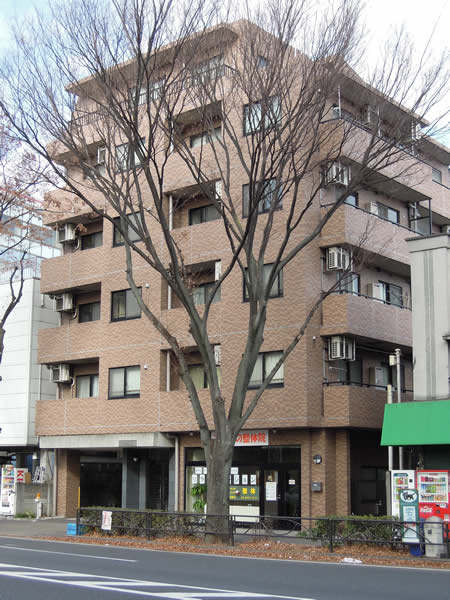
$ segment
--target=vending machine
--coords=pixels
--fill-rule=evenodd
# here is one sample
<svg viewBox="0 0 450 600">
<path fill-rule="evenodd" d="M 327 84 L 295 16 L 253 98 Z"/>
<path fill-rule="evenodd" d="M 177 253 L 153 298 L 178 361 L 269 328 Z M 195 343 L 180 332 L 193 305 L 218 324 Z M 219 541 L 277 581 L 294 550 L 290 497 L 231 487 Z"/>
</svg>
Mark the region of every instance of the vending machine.
<svg viewBox="0 0 450 600">
<path fill-rule="evenodd" d="M 391 514 L 396 517 L 400 517 L 400 492 L 404 489 L 415 489 L 415 470 L 393 470 L 391 473 Z"/>
<path fill-rule="evenodd" d="M 419 495 L 419 516 L 426 519 L 431 516 L 437 516 L 446 521 L 450 521 L 449 494 L 449 472 L 446 470 L 435 470 L 433 471 L 417 471 L 417 487 Z"/>
<path fill-rule="evenodd" d="M 15 502 L 16 486 L 21 483 L 25 483 L 28 469 L 20 468 L 15 468 L 12 464 L 2 465 L 1 472 L 0 495 L 0 514 L 9 515 L 14 515 L 16 503 Z"/>
<path fill-rule="evenodd" d="M 14 466 L 9 464 L 2 466 L 1 473 L 1 478 L 0 499 L 1 497 L 0 510 L 0 514 L 13 515 L 14 513 L 14 495 L 15 487 Z"/>
</svg>

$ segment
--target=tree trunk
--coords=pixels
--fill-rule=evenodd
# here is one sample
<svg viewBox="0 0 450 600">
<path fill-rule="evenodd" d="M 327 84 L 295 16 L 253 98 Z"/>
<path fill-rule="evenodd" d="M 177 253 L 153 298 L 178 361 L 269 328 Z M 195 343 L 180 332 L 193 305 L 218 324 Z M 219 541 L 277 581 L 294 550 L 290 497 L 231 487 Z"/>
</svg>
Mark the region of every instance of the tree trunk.
<svg viewBox="0 0 450 600">
<path fill-rule="evenodd" d="M 220 443 L 216 440 L 214 440 L 207 465 L 208 471 L 207 502 L 206 541 L 211 544 L 230 544 L 231 540 L 229 526 L 229 482 L 233 452 L 233 446 L 224 442 Z"/>
</svg>

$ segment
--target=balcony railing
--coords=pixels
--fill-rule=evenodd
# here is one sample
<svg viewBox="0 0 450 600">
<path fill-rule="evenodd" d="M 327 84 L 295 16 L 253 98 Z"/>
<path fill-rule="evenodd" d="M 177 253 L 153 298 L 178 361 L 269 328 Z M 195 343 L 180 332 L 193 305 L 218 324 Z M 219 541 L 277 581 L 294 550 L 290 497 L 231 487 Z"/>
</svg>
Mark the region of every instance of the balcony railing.
<svg viewBox="0 0 450 600">
<path fill-rule="evenodd" d="M 338 295 L 349 294 L 353 296 L 365 298 L 378 302 L 381 304 L 389 305 L 401 309 L 412 310 L 411 305 L 411 297 L 409 296 L 402 295 L 402 304 L 400 304 L 371 296 L 362 293 L 349 290 L 336 290 L 330 295 Z"/>
<path fill-rule="evenodd" d="M 226 64 L 220 65 L 195 73 L 188 75 L 180 81 L 176 81 L 172 84 L 167 84 L 166 93 L 171 96 L 177 95 L 184 91 L 200 85 L 205 85 L 225 76 L 230 77 L 234 76 L 236 70 Z M 71 119 L 70 125 L 85 126 L 96 122 L 107 117 L 109 113 L 100 111 L 87 112 L 77 117 Z M 158 94 L 150 91 L 150 102 L 156 102 L 159 98 Z M 120 105 L 126 107 L 127 102 L 123 100 Z M 147 103 L 139 101 L 139 105 Z"/>
<path fill-rule="evenodd" d="M 371 388 L 377 390 L 383 391 L 383 390 L 387 392 L 388 387 L 383 385 L 371 384 L 360 382 L 352 381 L 347 379 L 340 381 L 323 381 L 323 385 L 327 387 L 332 386 L 350 386 L 362 388 Z M 401 388 L 401 393 L 412 394 L 414 390 Z M 393 392 L 397 392 L 397 388 L 393 387 Z"/>
</svg>

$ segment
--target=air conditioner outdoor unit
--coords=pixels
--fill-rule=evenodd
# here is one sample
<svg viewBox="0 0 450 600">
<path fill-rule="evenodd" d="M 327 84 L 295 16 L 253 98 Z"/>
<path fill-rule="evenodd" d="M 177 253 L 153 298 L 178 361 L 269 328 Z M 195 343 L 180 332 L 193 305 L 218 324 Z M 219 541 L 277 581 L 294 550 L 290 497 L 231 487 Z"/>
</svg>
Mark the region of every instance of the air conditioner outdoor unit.
<svg viewBox="0 0 450 600">
<path fill-rule="evenodd" d="M 331 336 L 328 341 L 328 360 L 348 360 L 352 361 L 355 360 L 355 340 L 351 338 L 344 336 Z"/>
<path fill-rule="evenodd" d="M 379 283 L 371 283 L 367 284 L 367 296 L 381 301 L 384 301 L 384 288 L 383 284 Z"/>
<path fill-rule="evenodd" d="M 72 223 L 68 223 L 63 226 L 57 229 L 57 243 L 66 243 L 75 241 L 76 237 L 76 225 Z"/>
<path fill-rule="evenodd" d="M 450 224 L 444 224 L 446 225 L 441 225 L 440 229 L 441 233 L 450 234 Z"/>
<path fill-rule="evenodd" d="M 350 264 L 351 256 L 350 251 L 340 246 L 327 248 L 327 261 L 326 259 L 327 270 L 345 270 L 349 268 Z"/>
<path fill-rule="evenodd" d="M 69 311 L 73 310 L 73 295 L 70 293 L 64 293 L 55 297 L 55 310 L 59 312 Z"/>
<path fill-rule="evenodd" d="M 386 383 L 385 378 L 385 370 L 381 367 L 369 367 L 369 384 L 375 386 L 384 388 Z"/>
<path fill-rule="evenodd" d="M 70 369 L 68 364 L 59 364 L 50 366 L 50 381 L 57 383 L 66 383 L 71 381 L 70 373 Z"/>
<path fill-rule="evenodd" d="M 343 164 L 339 161 L 337 161 L 327 165 L 326 176 L 326 185 L 340 185 L 347 186 L 349 182 L 350 174 L 350 168 L 346 165 Z"/>
</svg>

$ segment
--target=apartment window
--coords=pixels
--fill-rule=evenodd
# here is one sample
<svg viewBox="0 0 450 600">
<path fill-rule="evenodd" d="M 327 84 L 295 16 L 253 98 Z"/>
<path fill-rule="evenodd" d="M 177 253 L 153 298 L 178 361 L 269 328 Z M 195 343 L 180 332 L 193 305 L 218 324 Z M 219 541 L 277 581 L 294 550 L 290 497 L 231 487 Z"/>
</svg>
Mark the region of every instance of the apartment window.
<svg viewBox="0 0 450 600">
<path fill-rule="evenodd" d="M 356 193 L 350 194 L 345 198 L 344 203 L 351 206 L 356 207 L 358 207 L 359 203 L 359 198 L 357 193 L 355 192 Z M 336 189 L 336 196 L 340 195 L 340 190 Z"/>
<path fill-rule="evenodd" d="M 283 273 L 281 270 L 277 275 L 269 293 L 269 298 L 277 298 L 283 296 Z M 269 280 L 270 275 L 273 267 L 273 263 L 263 265 L 263 285 L 266 286 Z M 243 287 L 244 293 L 244 301 L 248 301 L 249 299 L 248 291 L 244 277 L 244 283 Z"/>
<path fill-rule="evenodd" d="M 398 224 L 400 221 L 400 213 L 399 211 L 388 206 L 378 202 L 377 204 L 378 210 L 378 216 L 391 222 Z"/>
<path fill-rule="evenodd" d="M 111 321 L 118 321 L 139 318 L 141 317 L 141 310 L 135 297 L 131 289 L 116 291 L 111 294 Z M 139 287 L 139 291 L 141 294 L 141 290 Z"/>
<path fill-rule="evenodd" d="M 109 369 L 109 399 L 120 398 L 139 397 L 140 393 L 140 366 L 128 366 L 126 367 L 113 368 Z"/>
<path fill-rule="evenodd" d="M 402 287 L 394 284 L 379 281 L 381 288 L 382 300 L 389 304 L 399 306 L 403 306 L 403 300 Z"/>
<path fill-rule="evenodd" d="M 219 219 L 221 216 L 219 211 L 215 205 L 212 204 L 201 207 L 195 208 L 189 210 L 189 225 L 194 225 L 203 223 Z"/>
<path fill-rule="evenodd" d="M 124 143 L 116 146 L 116 163 L 117 169 L 123 171 L 131 168 L 140 166 L 141 163 L 136 149 L 133 153 L 129 143 Z M 141 145 L 145 145 L 145 139 L 142 137 L 140 141 Z"/>
<path fill-rule="evenodd" d="M 346 360 L 334 360 L 329 362 L 328 366 L 329 382 L 340 382 L 344 384 L 362 385 L 362 363 L 361 359 L 355 359 L 354 361 Z"/>
<path fill-rule="evenodd" d="M 76 398 L 85 398 L 94 397 L 98 396 L 99 388 L 99 377 L 97 373 L 92 375 L 85 375 L 76 377 Z"/>
<path fill-rule="evenodd" d="M 265 380 L 282 355 L 282 351 L 277 351 L 275 352 L 270 352 L 260 353 L 257 358 L 249 383 L 249 388 L 258 388 Z M 284 364 L 282 364 L 274 376 L 268 387 L 282 387 L 284 384 Z"/>
<path fill-rule="evenodd" d="M 440 170 L 433 167 L 432 170 L 432 181 L 442 184 L 442 173 Z"/>
<path fill-rule="evenodd" d="M 260 199 L 257 205 L 256 212 L 260 214 L 269 212 L 273 204 L 277 210 L 282 208 L 281 197 L 282 190 L 280 185 L 277 190 L 277 179 L 269 179 L 262 182 L 255 183 L 253 192 L 258 193 L 261 183 L 262 185 L 262 190 L 260 193 Z M 248 183 L 243 186 L 243 216 L 248 218 L 250 207 L 250 200 L 249 193 L 250 187 Z"/>
<path fill-rule="evenodd" d="M 246 135 L 273 128 L 280 124 L 281 120 L 281 106 L 279 96 L 273 96 L 263 101 L 259 101 L 245 105 L 244 108 L 244 135 Z"/>
<path fill-rule="evenodd" d="M 267 58 L 261 55 L 258 55 L 257 58 L 257 68 L 259 69 L 267 67 L 268 63 L 268 62 Z"/>
<path fill-rule="evenodd" d="M 206 372 L 203 365 L 188 365 L 188 371 L 194 384 L 196 390 L 205 389 L 209 387 L 207 379 Z M 216 371 L 218 380 L 220 386 L 221 380 L 221 370 L 220 366 L 216 366 Z"/>
<path fill-rule="evenodd" d="M 211 298 L 213 290 L 217 282 L 209 282 L 200 285 L 192 290 L 192 295 L 195 305 L 206 304 Z M 212 303 L 216 303 L 221 301 L 221 291 L 220 286 L 212 298 Z"/>
<path fill-rule="evenodd" d="M 351 293 L 357 295 L 360 293 L 360 278 L 359 274 L 353 273 L 336 273 L 336 276 L 338 284 L 337 291 L 344 293 Z"/>
<path fill-rule="evenodd" d="M 102 246 L 102 242 L 103 238 L 102 231 L 89 234 L 85 235 L 81 237 L 81 249 L 84 250 L 90 249 Z"/>
<path fill-rule="evenodd" d="M 124 240 L 122 235 L 116 225 L 120 225 L 120 216 L 114 219 L 113 246 L 119 246 L 124 244 Z M 135 231 L 130 222 L 127 225 L 127 236 L 130 242 L 135 242 L 139 241 L 141 237 L 139 233 Z M 141 221 L 141 217 L 140 213 L 132 213 L 127 215 L 127 219 L 134 224 L 136 228 L 140 229 L 142 226 Z"/>
<path fill-rule="evenodd" d="M 148 97 L 150 101 L 154 101 L 158 100 L 161 96 L 165 83 L 165 79 L 160 79 L 162 80 L 150 81 L 148 84 Z M 147 85 L 141 86 L 137 100 L 138 100 L 138 105 L 147 104 Z M 137 90 L 136 86 L 130 89 L 130 103 L 133 105 Z"/>
<path fill-rule="evenodd" d="M 198 134 L 195 134 L 190 137 L 190 147 L 193 148 L 208 144 L 217 139 L 221 139 L 222 135 L 222 130 L 220 126 L 214 128 L 210 131 L 204 131 Z"/>
<path fill-rule="evenodd" d="M 100 319 L 100 302 L 94 302 L 90 303 L 82 304 L 78 306 L 79 314 L 79 322 L 82 323 L 88 322 L 95 321 Z"/>
</svg>

